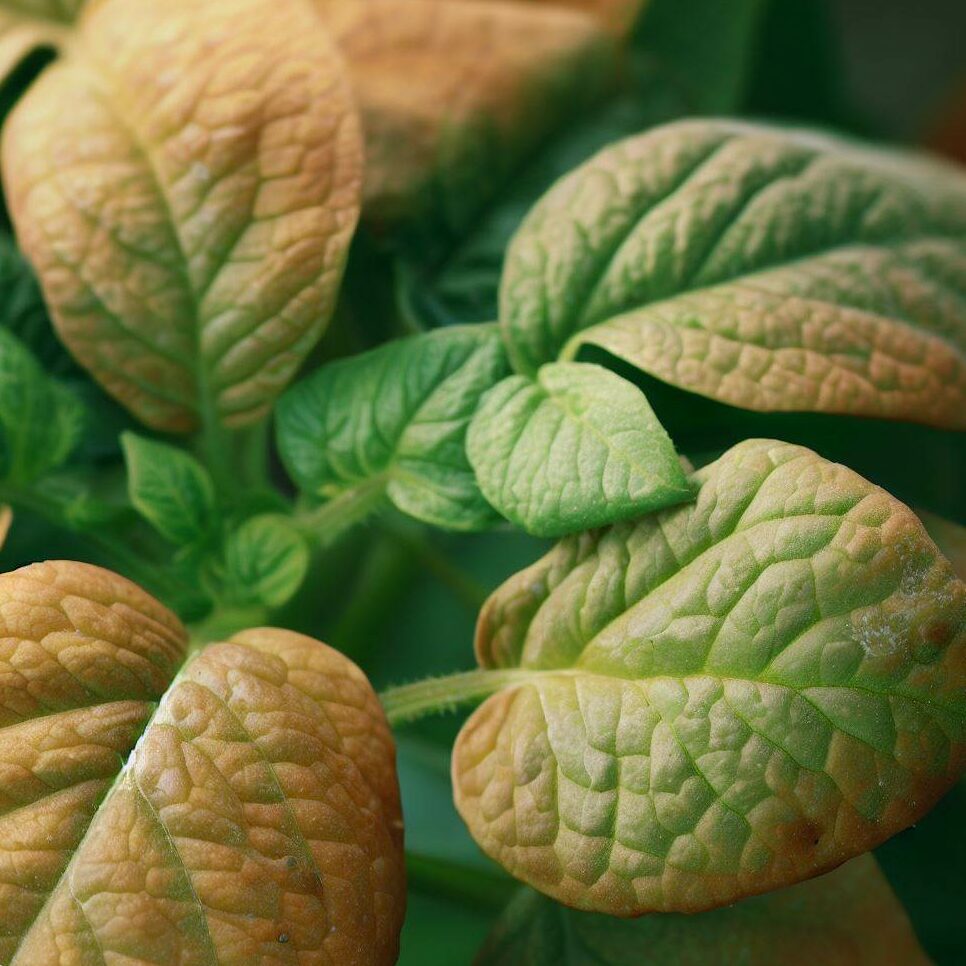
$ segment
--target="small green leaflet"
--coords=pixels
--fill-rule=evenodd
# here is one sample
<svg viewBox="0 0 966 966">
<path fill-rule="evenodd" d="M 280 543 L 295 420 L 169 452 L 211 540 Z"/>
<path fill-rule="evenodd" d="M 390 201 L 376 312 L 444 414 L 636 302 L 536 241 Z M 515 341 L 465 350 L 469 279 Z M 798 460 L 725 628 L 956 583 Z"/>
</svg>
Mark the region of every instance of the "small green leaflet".
<svg viewBox="0 0 966 966">
<path fill-rule="evenodd" d="M 46 374 L 26 347 L 8 330 L 0 328 L 0 480 L 15 485 L 29 484 L 64 463 L 79 442 L 84 422 L 83 407 L 67 389 Z"/>
<path fill-rule="evenodd" d="M 928 966 L 929 962 L 917 940 L 906 914 L 872 855 L 864 855 L 819 878 L 695 916 L 660 914 L 628 920 L 567 909 L 532 891 L 524 891 L 507 907 L 477 959 L 478 966 L 602 966 L 704 966 L 727 963 L 736 966 L 881 966 L 886 963 L 908 966 Z"/>
<path fill-rule="evenodd" d="M 257 602 L 268 607 L 279 607 L 286 603 L 299 588 L 307 573 L 310 557 L 308 546 L 300 533 L 285 517 L 277 514 L 264 514 L 249 519 L 228 536 L 225 548 L 225 564 L 228 587 L 241 603 Z"/>
<path fill-rule="evenodd" d="M 692 492 L 671 441 L 638 388 L 601 366 L 577 363 L 559 363 L 542 366 L 533 382 L 522 376 L 510 376 L 488 393 L 471 424 L 466 449 L 484 495 L 497 510 L 535 536 L 556 536 L 624 519 L 690 498 Z"/>
<path fill-rule="evenodd" d="M 948 428 L 966 428 L 966 180 L 955 168 L 912 156 L 876 150 L 818 134 L 735 122 L 702 120 L 673 123 L 611 146 L 556 184 L 532 210 L 510 245 L 501 284 L 500 317 L 513 363 L 520 372 L 531 373 L 547 361 L 575 356 L 584 345 L 593 345 L 670 384 L 735 406 L 764 411 L 821 411 L 917 421 Z"/>
<path fill-rule="evenodd" d="M 960 778 L 966 758 L 966 588 L 909 508 L 856 474 L 801 447 L 765 439 L 741 443 L 693 476 L 700 485 L 697 501 L 565 539 L 541 560 L 498 587 L 480 613 L 476 644 L 479 665 L 494 674 L 494 692 L 465 723 L 453 751 L 456 805 L 481 848 L 517 877 L 571 907 L 629 917 L 649 912 L 698 912 L 812 877 L 872 848 L 916 821 Z"/>
<path fill-rule="evenodd" d="M 509 371 L 500 337 L 494 325 L 481 325 L 449 328 L 396 341 L 359 356 L 329 364 L 286 392 L 277 409 L 277 437 L 282 460 L 301 490 L 328 499 L 365 488 L 381 487 L 397 508 L 424 522 L 459 530 L 474 530 L 494 522 L 495 515 L 480 493 L 465 452 L 465 431 L 482 395 Z"/>
<path fill-rule="evenodd" d="M 128 493 L 133 506 L 165 538 L 178 545 L 193 545 L 201 543 L 217 530 L 216 504 L 213 484 L 208 472 L 193 456 L 175 446 L 142 437 L 126 431 L 121 438 L 128 475 Z"/>
</svg>

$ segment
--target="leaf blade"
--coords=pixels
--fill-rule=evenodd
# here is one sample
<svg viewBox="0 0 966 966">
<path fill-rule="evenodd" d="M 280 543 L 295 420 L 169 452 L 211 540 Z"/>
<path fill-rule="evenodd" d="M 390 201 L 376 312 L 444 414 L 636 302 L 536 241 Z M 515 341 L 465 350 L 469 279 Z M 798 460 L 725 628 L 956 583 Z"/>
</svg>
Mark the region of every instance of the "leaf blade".
<svg viewBox="0 0 966 966">
<path fill-rule="evenodd" d="M 102 3 L 85 10 L 71 56 L 45 72 L 13 112 L 3 134 L 4 174 L 20 242 L 38 271 L 58 332 L 77 358 L 108 390 L 151 427 L 185 432 L 208 420 L 236 426 L 260 417 L 321 334 L 330 314 L 357 212 L 360 175 L 360 140 L 339 63 L 313 13 L 294 3 L 283 17 L 271 15 L 265 0 L 192 4 Z M 58 109 L 67 90 L 75 107 L 70 113 Z M 272 24 L 273 43 L 263 44 L 266 21 Z"/>
<path fill-rule="evenodd" d="M 136 510 L 161 534 L 175 544 L 193 545 L 202 541 L 215 531 L 217 509 L 213 482 L 206 469 L 193 456 L 174 446 L 126 432 L 120 438 L 127 468 L 129 497 Z"/>
<path fill-rule="evenodd" d="M 287 393 L 278 406 L 277 429 L 280 452 L 287 470 L 302 490 L 321 496 L 334 497 L 353 488 L 381 481 L 396 506 L 421 520 L 456 529 L 473 529 L 488 525 L 495 516 L 481 496 L 465 454 L 464 440 L 467 426 L 483 393 L 507 372 L 505 354 L 494 326 L 464 326 L 403 339 L 350 359 L 327 365 Z"/>
<path fill-rule="evenodd" d="M 565 358 L 591 343 L 672 384 L 735 405 L 764 410 L 815 410 L 913 420 L 949 427 L 961 426 L 966 379 L 966 339 L 960 278 L 966 240 L 966 179 L 941 165 L 810 134 L 729 122 L 695 121 L 672 124 L 614 146 L 558 184 L 531 213 L 511 247 L 501 289 L 501 316 L 515 365 L 523 372 L 562 353 Z"/>
<path fill-rule="evenodd" d="M 801 448 L 765 440 L 739 445 L 697 475 L 702 484 L 697 503 L 570 539 L 498 590 L 481 614 L 476 649 L 482 666 L 525 668 L 532 680 L 490 697 L 463 728 L 453 754 L 457 806 L 479 844 L 512 873 L 572 906 L 620 915 L 705 909 L 819 874 L 916 821 L 958 777 L 966 757 L 966 710 L 962 702 L 966 629 L 966 591 L 910 510 L 856 475 Z M 525 771 L 506 767 L 527 746 Z M 511 796 L 518 781 L 526 783 L 527 795 Z"/>
<path fill-rule="evenodd" d="M 556 536 L 609 523 L 686 499 L 691 491 L 670 440 L 639 389 L 604 368 L 587 364 L 559 363 L 542 366 L 534 382 L 522 377 L 508 377 L 488 394 L 471 423 L 467 438 L 467 453 L 486 499 L 509 519 L 537 536 Z"/>
<path fill-rule="evenodd" d="M 3 605 L 3 660 L 13 673 L 0 694 L 0 726 L 5 730 L 0 755 L 7 778 L 0 801 L 0 839 L 5 860 L 0 875 L 0 901 L 4 910 L 4 926 L 0 936 L 0 958 L 8 962 L 55 887 L 94 814 L 174 675 L 187 647 L 187 634 L 176 617 L 132 583 L 98 567 L 67 561 L 50 561 L 0 575 L 0 599 Z"/>
<path fill-rule="evenodd" d="M 294 952 L 354 964 L 395 962 L 404 901 L 399 796 L 392 741 L 374 693 L 362 673 L 342 655 L 311 638 L 278 629 L 264 628 L 240 633 L 227 642 L 211 645 L 182 670 L 98 811 L 36 921 L 15 948 L 12 964 L 31 964 L 65 948 L 81 959 L 94 953 L 175 959 L 276 956 L 280 944 Z M 115 928 L 117 902 L 137 911 L 137 933 Z M 335 816 L 327 798 L 334 793 L 346 802 Z M 337 876 L 343 889 L 323 888 Z M 347 821 L 353 833 L 345 859 Z M 126 875 L 119 887 L 118 868 Z"/>
</svg>

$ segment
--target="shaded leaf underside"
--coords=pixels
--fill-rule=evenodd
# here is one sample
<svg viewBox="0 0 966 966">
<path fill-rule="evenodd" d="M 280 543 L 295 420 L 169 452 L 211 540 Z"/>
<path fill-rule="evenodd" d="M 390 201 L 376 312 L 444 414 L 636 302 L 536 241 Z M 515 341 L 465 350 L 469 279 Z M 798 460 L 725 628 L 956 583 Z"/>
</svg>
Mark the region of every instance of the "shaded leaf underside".
<svg viewBox="0 0 966 966">
<path fill-rule="evenodd" d="M 805 883 L 740 902 L 734 906 L 689 917 L 672 914 L 647 916 L 631 921 L 570 910 L 529 891 L 519 896 L 501 917 L 478 958 L 479 966 L 557 966 L 561 961 L 571 966 L 672 966 L 706 966 L 710 963 L 739 963 L 743 966 L 814 966 L 927 966 L 928 961 L 917 941 L 908 918 L 874 859 L 864 855 L 828 874 Z"/>
<path fill-rule="evenodd" d="M 924 814 L 963 768 L 966 734 L 966 590 L 907 508 L 851 472 L 796 446 L 751 440 L 696 475 L 702 486 L 696 503 L 563 541 L 548 557 L 499 588 L 482 612 L 477 645 L 483 667 L 521 667 L 531 678 L 488 699 L 464 727 L 453 755 L 457 805 L 483 849 L 519 877 L 571 906 L 625 915 L 654 910 L 695 911 L 807 878 L 872 847 Z"/>
</svg>

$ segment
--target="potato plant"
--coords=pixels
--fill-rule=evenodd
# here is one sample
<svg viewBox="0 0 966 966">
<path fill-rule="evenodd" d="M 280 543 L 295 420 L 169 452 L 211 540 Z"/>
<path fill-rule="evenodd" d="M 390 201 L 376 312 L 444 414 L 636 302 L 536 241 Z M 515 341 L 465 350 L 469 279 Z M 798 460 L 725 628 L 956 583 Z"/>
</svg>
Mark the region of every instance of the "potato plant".
<svg viewBox="0 0 966 966">
<path fill-rule="evenodd" d="M 759 0 L 0 0 L 4 225 L 0 242 L 0 964 L 411 964 L 908 964 L 961 961 L 962 775 L 966 761 L 966 446 L 966 173 L 948 160 L 866 138 L 841 110 L 815 111 L 812 126 L 757 115 L 753 95 L 789 8 Z"/>
</svg>

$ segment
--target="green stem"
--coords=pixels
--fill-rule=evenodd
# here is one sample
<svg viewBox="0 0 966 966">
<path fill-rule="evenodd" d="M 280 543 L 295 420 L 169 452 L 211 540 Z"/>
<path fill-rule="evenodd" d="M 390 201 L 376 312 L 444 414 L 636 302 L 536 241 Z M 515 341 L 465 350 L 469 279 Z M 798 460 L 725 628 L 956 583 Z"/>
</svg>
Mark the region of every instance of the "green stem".
<svg viewBox="0 0 966 966">
<path fill-rule="evenodd" d="M 463 705 L 474 703 L 508 686 L 523 683 L 532 678 L 533 671 L 521 669 L 477 669 L 436 678 L 429 678 L 409 684 L 388 689 L 379 696 L 390 724 L 397 725 L 411 722 L 423 717 L 454 711 Z"/>
<path fill-rule="evenodd" d="M 209 471 L 219 493 L 230 495 L 247 488 L 257 489 L 266 485 L 268 477 L 267 465 L 268 457 L 268 420 L 264 419 L 253 425 L 239 430 L 226 429 L 213 417 L 205 420 L 196 440 L 195 448 L 196 454 Z"/>
<path fill-rule="evenodd" d="M 329 545 L 346 531 L 376 511 L 383 503 L 385 496 L 385 480 L 381 477 L 374 477 L 340 494 L 324 504 L 297 512 L 293 519 L 296 525 L 307 535 L 314 539 L 319 546 Z"/>
</svg>

